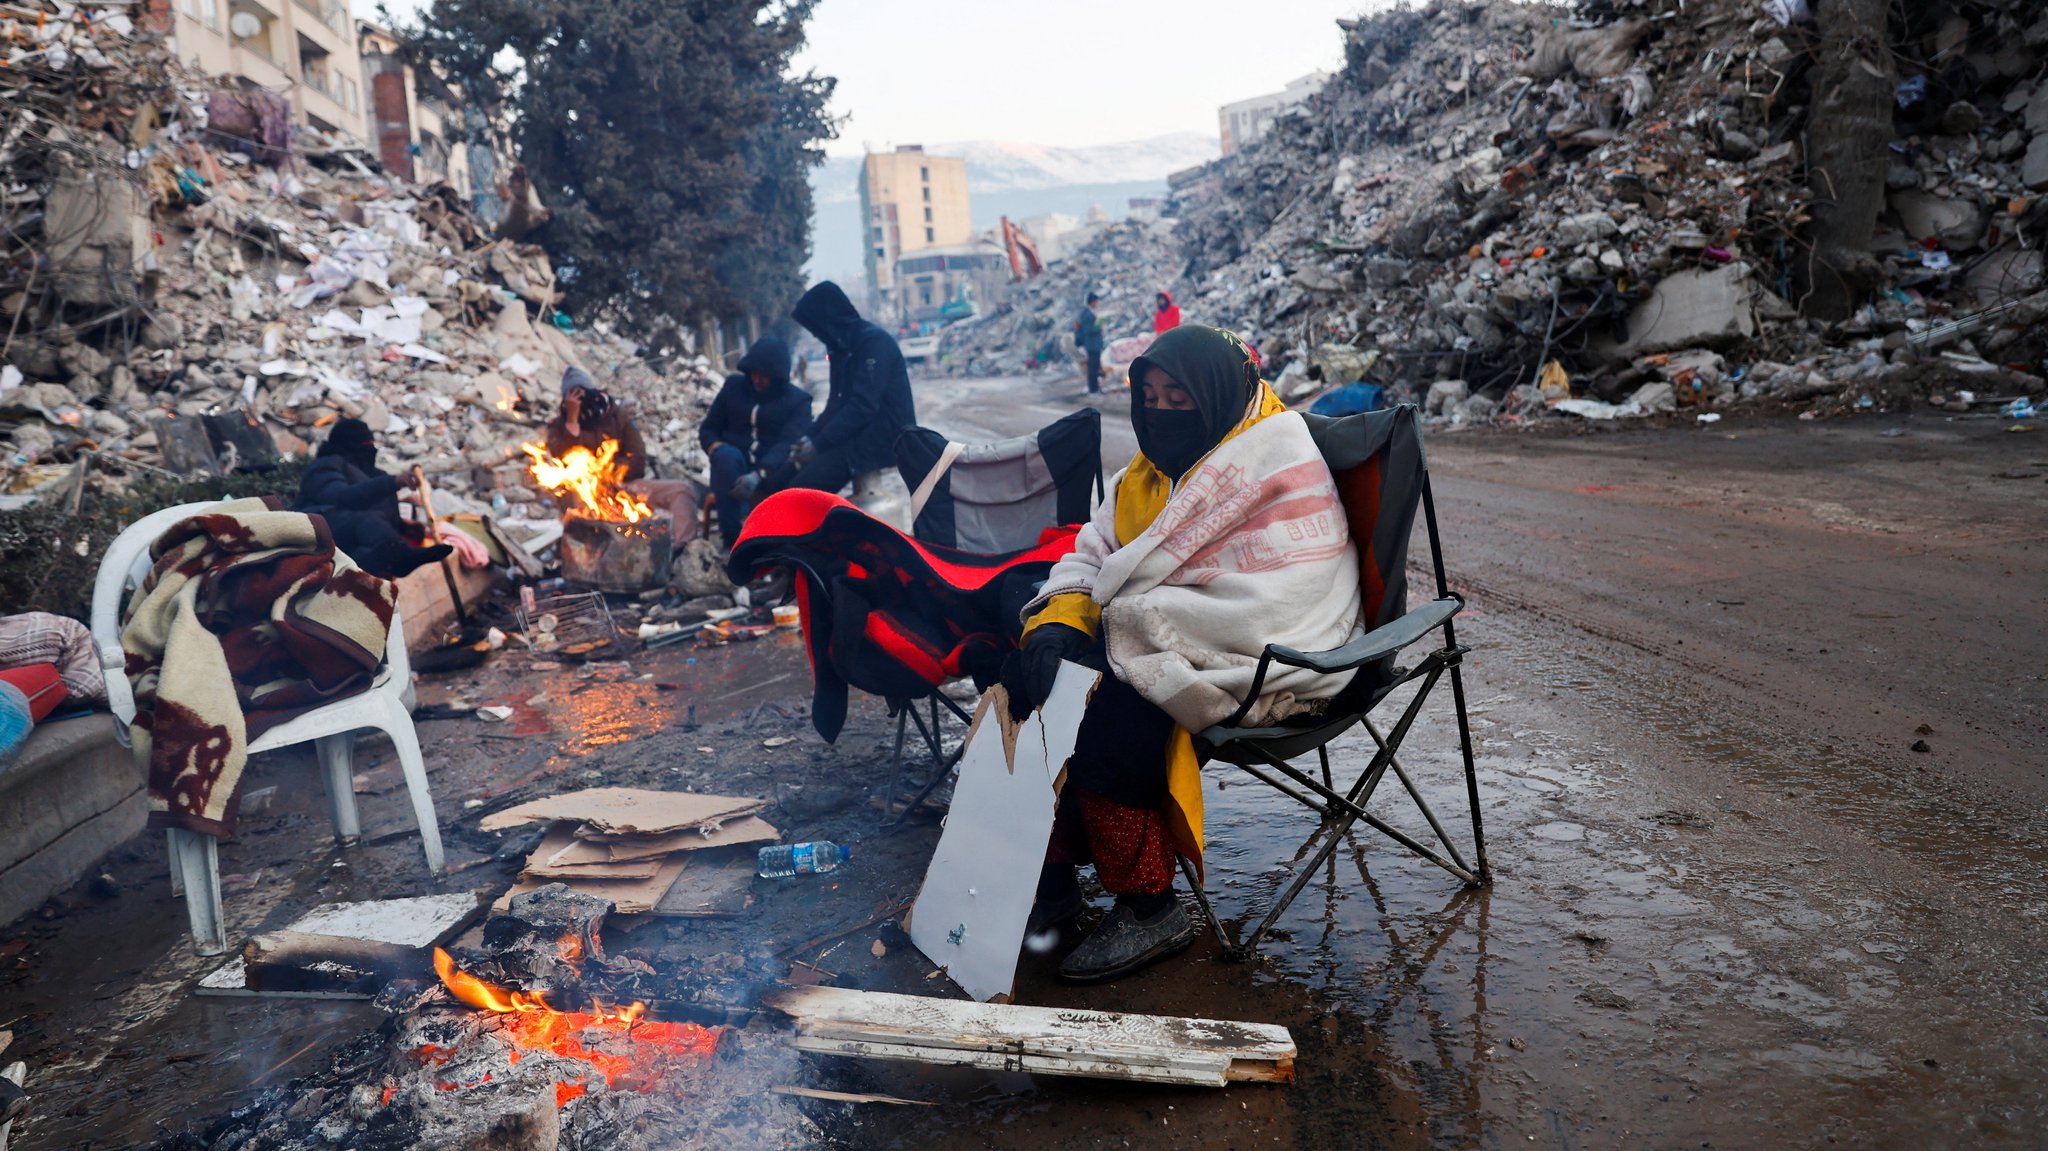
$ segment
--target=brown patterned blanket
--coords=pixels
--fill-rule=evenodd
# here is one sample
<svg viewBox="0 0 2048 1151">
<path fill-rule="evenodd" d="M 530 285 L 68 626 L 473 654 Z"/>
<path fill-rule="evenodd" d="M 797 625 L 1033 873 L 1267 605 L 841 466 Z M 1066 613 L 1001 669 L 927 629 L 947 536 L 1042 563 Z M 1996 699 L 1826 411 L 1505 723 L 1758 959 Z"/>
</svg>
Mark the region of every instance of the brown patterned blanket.
<svg viewBox="0 0 2048 1151">
<path fill-rule="evenodd" d="M 396 586 L 362 571 L 334 548 L 326 522 L 318 516 L 281 510 L 280 502 L 267 498 L 235 500 L 173 526 L 151 546 L 152 569 L 128 606 L 121 639 L 137 709 L 132 726 L 134 753 L 147 772 L 151 826 L 181 828 L 218 836 L 232 835 L 249 741 L 298 714 L 365 689 L 372 682 L 382 659 L 396 597 Z"/>
</svg>

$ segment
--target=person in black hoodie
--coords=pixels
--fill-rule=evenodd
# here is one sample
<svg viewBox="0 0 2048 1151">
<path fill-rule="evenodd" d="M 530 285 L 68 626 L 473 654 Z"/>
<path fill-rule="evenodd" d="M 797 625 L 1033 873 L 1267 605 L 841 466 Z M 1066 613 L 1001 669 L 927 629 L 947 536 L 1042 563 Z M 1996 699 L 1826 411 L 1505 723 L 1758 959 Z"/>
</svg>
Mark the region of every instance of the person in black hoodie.
<svg viewBox="0 0 2048 1151">
<path fill-rule="evenodd" d="M 345 418 L 336 421 L 303 477 L 294 510 L 322 516 L 328 524 L 335 545 L 365 571 L 386 579 L 398 579 L 424 564 L 435 562 L 452 553 L 448 545 L 415 546 L 405 533 L 406 525 L 399 511 L 399 490 L 416 488 L 416 478 L 410 473 L 394 476 L 377 470 L 375 441 L 369 428 L 362 420 Z"/>
<path fill-rule="evenodd" d="M 799 441 L 791 455 L 794 475 L 778 485 L 837 492 L 857 475 L 894 465 L 893 444 L 898 435 L 917 421 L 906 365 L 895 339 L 879 326 L 863 319 L 837 284 L 824 280 L 807 291 L 792 311 L 793 318 L 826 346 L 829 358 L 829 393 L 826 406 L 807 437 Z"/>
<path fill-rule="evenodd" d="M 781 339 L 765 337 L 755 342 L 737 364 L 737 371 L 727 377 L 699 429 L 699 440 L 709 459 L 710 482 L 721 535 L 729 548 L 737 536 L 754 504 L 774 490 L 767 481 L 784 468 L 794 447 L 812 428 L 812 396 L 790 383 L 791 352 Z"/>
</svg>

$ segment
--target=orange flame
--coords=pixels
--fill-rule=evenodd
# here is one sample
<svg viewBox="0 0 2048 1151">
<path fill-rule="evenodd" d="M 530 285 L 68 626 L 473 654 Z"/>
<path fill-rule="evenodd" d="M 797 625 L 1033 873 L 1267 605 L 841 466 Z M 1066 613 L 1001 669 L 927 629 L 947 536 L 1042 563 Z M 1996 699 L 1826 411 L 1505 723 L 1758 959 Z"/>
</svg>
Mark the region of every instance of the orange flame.
<svg viewBox="0 0 2048 1151">
<path fill-rule="evenodd" d="M 639 1090 L 651 1090 L 664 1062 L 709 1056 L 715 1051 L 720 1031 L 688 1023 L 651 1022 L 644 1019 L 645 1005 L 639 1001 L 614 1010 L 595 1000 L 591 1012 L 563 1012 L 550 1007 L 541 995 L 504 988 L 458 969 L 445 949 L 434 949 L 434 968 L 445 986 L 459 1001 L 484 1011 L 511 1016 L 502 1032 L 518 1049 L 537 1050 L 590 1063 L 603 1077 L 608 1089 L 624 1078 Z M 618 1043 L 607 1044 L 608 1050 L 593 1050 L 578 1036 L 592 1031 L 625 1036 L 633 1054 L 616 1054 Z M 558 1107 L 585 1092 L 587 1077 L 557 1084 Z"/>
<path fill-rule="evenodd" d="M 516 390 L 500 382 L 496 387 L 499 394 L 494 404 L 495 409 L 502 412 L 509 412 L 515 410 L 520 398 Z"/>
<path fill-rule="evenodd" d="M 572 447 L 560 459 L 550 455 L 543 444 L 530 442 L 520 446 L 531 459 L 530 472 L 542 487 L 559 495 L 575 497 L 588 515 L 601 519 L 634 523 L 653 514 L 648 504 L 624 489 L 625 467 L 615 459 L 620 447 L 618 439 L 606 437 L 595 454 L 582 446 Z"/>
</svg>

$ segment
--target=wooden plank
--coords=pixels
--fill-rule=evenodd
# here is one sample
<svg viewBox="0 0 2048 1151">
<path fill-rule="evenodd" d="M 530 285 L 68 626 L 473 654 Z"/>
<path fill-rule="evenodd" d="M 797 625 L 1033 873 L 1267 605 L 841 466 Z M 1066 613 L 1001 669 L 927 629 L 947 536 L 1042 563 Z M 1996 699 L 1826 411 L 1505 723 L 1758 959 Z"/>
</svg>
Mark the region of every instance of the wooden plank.
<svg viewBox="0 0 2048 1151">
<path fill-rule="evenodd" d="M 423 949 L 418 946 L 286 930 L 252 936 L 243 948 L 246 989 L 253 991 L 332 991 L 373 993 L 391 979 L 406 975 L 422 975 L 430 968 Z"/>
<path fill-rule="evenodd" d="M 801 987 L 777 991 L 763 1002 L 797 1019 L 800 1049 L 867 1057 L 1142 1081 L 1216 1085 L 1236 1081 L 1291 1082 L 1296 1048 L 1286 1028 L 1267 1024 L 1017 1005 L 989 1004 L 824 987 Z"/>
<path fill-rule="evenodd" d="M 907 928 L 913 943 L 973 998 L 984 1001 L 1013 991 L 1016 967 L 1052 827 L 1057 796 L 1055 781 L 1073 752 L 1082 716 L 1101 674 L 1076 664 L 1062 664 L 1048 701 L 1020 724 L 1010 719 L 1005 691 L 999 684 L 983 695 L 967 738 L 950 809 Z"/>
</svg>

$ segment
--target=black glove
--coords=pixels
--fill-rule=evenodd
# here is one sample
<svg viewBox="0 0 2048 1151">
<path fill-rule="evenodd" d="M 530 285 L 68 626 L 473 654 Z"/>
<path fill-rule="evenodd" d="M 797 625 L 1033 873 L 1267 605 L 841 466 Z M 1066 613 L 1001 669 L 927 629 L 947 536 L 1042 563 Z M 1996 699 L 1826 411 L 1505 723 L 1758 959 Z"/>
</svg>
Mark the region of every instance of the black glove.
<svg viewBox="0 0 2048 1151">
<path fill-rule="evenodd" d="M 736 479 L 732 486 L 732 494 L 740 500 L 749 500 L 764 481 L 764 474 L 759 471 L 751 471 Z"/>
<path fill-rule="evenodd" d="M 1078 661 L 1094 646 L 1094 640 L 1085 632 L 1064 624 L 1046 623 L 1032 630 L 1021 648 L 1006 659 L 1000 677 L 1006 690 L 1012 719 L 1021 722 L 1049 698 L 1062 661 Z"/>
<path fill-rule="evenodd" d="M 788 454 L 789 463 L 795 467 L 800 468 L 810 461 L 816 451 L 810 437 L 806 436 L 801 438 L 793 444 Z"/>
</svg>

